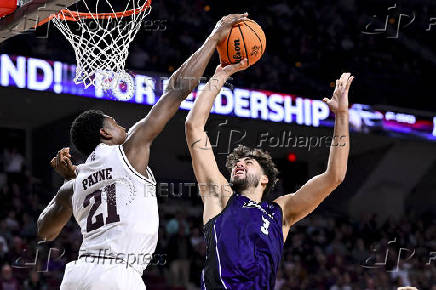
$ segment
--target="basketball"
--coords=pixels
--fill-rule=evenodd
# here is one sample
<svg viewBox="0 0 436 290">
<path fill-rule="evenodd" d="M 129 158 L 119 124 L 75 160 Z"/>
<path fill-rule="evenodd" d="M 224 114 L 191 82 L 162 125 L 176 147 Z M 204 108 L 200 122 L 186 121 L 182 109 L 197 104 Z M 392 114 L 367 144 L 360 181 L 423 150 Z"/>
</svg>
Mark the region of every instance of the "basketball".
<svg viewBox="0 0 436 290">
<path fill-rule="evenodd" d="M 227 37 L 218 44 L 217 49 L 220 57 L 220 61 L 223 66 L 237 63 L 246 57 L 248 61 L 248 66 L 252 65 L 260 59 L 265 51 L 266 45 L 266 39 L 265 34 L 260 26 L 254 20 L 244 20 L 234 25 Z"/>
</svg>

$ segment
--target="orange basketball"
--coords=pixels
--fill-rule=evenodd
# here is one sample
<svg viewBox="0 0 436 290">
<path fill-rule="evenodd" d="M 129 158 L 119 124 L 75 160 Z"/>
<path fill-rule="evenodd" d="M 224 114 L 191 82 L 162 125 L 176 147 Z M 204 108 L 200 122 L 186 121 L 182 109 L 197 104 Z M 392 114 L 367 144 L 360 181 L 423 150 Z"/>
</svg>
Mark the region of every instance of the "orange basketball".
<svg viewBox="0 0 436 290">
<path fill-rule="evenodd" d="M 227 37 L 218 44 L 217 49 L 220 57 L 221 65 L 225 65 L 237 63 L 246 57 L 248 61 L 248 65 L 252 65 L 262 57 L 266 47 L 266 39 L 265 34 L 260 26 L 254 20 L 245 20 L 235 24 Z"/>
</svg>

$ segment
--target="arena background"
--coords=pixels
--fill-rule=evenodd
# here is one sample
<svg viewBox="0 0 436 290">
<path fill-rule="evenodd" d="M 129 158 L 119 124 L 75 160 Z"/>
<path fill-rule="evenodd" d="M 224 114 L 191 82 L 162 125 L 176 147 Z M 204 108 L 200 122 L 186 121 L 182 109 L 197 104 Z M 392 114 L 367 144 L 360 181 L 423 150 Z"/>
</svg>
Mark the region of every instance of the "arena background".
<svg viewBox="0 0 436 290">
<path fill-rule="evenodd" d="M 236 74 L 229 83 L 230 96 L 236 103 L 238 93 L 265 99 L 274 94 L 291 99 L 294 107 L 299 98 L 303 104 L 292 112 L 284 110 L 283 115 L 271 114 L 272 108 L 250 108 L 211 115 L 207 131 L 215 143 L 218 164 L 223 165 L 227 151 L 239 142 L 251 146 L 260 145 L 271 153 L 281 172 L 277 194 L 292 192 L 325 167 L 329 148 L 322 145 L 321 138 L 332 135 L 332 115 L 327 116 L 316 100 L 331 96 L 332 83 L 342 72 L 349 71 L 356 77 L 350 93 L 352 117 L 351 150 L 347 176 L 343 184 L 314 212 L 290 229 L 275 289 L 392 289 L 410 284 L 420 289 L 436 289 L 436 105 L 434 87 L 436 60 L 436 6 L 434 1 L 362 1 L 358 0 L 326 1 L 167 1 L 154 1 L 152 11 L 131 47 L 127 68 L 141 76 L 163 81 L 198 48 L 222 15 L 247 11 L 263 28 L 267 37 L 266 53 L 258 63 L 246 71 Z M 81 111 L 92 108 L 104 110 L 126 128 L 145 115 L 160 95 L 159 87 L 155 89 L 155 99 L 147 89 L 139 97 L 125 102 L 74 86 L 71 82 L 75 56 L 69 44 L 53 26 L 47 25 L 35 31 L 10 39 L 0 45 L 0 206 L 0 261 L 2 266 L 0 289 L 58 289 L 65 265 L 77 256 L 82 236 L 73 220 L 53 243 L 36 243 L 36 219 L 63 181 L 49 168 L 49 161 L 60 148 L 70 146 L 69 129 L 72 121 Z M 188 110 L 180 110 L 153 144 L 150 162 L 158 183 L 160 222 L 159 242 L 154 261 L 143 274 L 148 289 L 198 289 L 205 251 L 202 235 L 202 204 L 194 185 L 195 181 L 184 135 L 184 121 Z M 285 145 L 275 143 L 284 133 L 302 141 Z M 206 70 L 205 77 L 210 77 L 218 61 L 217 53 Z M 74 163 L 84 160 L 72 147 Z"/>
</svg>

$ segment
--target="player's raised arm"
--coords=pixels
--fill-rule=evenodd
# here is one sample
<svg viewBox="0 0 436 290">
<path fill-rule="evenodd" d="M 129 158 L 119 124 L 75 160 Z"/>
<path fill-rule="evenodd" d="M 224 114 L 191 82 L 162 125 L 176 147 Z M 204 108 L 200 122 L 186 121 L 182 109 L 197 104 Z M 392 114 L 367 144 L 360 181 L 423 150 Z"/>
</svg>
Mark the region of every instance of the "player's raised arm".
<svg viewBox="0 0 436 290">
<path fill-rule="evenodd" d="M 218 214 L 225 206 L 232 193 L 232 190 L 227 181 L 218 168 L 212 148 L 204 128 L 209 116 L 210 111 L 217 95 L 228 78 L 234 73 L 247 68 L 247 61 L 244 60 L 237 64 L 224 67 L 218 66 L 214 75 L 199 94 L 195 101 L 192 109 L 189 113 L 186 120 L 185 127 L 186 139 L 192 159 L 193 168 L 199 187 L 200 194 L 204 203 L 204 212 L 203 219 L 204 223 Z"/>
<path fill-rule="evenodd" d="M 331 99 L 326 98 L 323 100 L 335 114 L 335 123 L 333 140 L 330 149 L 330 153 L 327 168 L 325 172 L 310 179 L 307 183 L 294 193 L 280 197 L 275 201 L 283 208 L 284 218 L 284 226 L 288 228 L 292 225 L 310 213 L 342 182 L 346 175 L 349 150 L 348 105 L 348 92 L 353 79 L 350 73 L 344 73 L 339 80 L 336 81 L 336 88 Z M 288 233 L 284 231 L 284 237 Z"/>
<path fill-rule="evenodd" d="M 46 241 L 52 241 L 58 236 L 62 229 L 72 216 L 72 203 L 71 199 L 73 192 L 73 184 L 74 180 L 73 180 L 66 183 L 61 187 L 56 195 L 49 204 L 43 211 L 40 215 L 37 222 L 37 233 L 38 237 Z"/>
<path fill-rule="evenodd" d="M 211 57 L 219 41 L 225 37 L 229 32 L 233 24 L 245 18 L 248 14 L 232 14 L 222 18 L 216 25 L 210 36 L 206 40 L 202 46 L 187 60 L 182 65 L 178 70 L 173 73 L 169 80 L 169 84 L 164 94 L 153 107 L 146 117 L 134 125 L 129 131 L 129 135 L 124 145 L 124 149 L 127 156 L 132 165 L 140 172 L 145 172 L 149 158 L 149 147 L 154 139 L 163 129 L 179 108 L 181 103 L 198 84 Z"/>
</svg>

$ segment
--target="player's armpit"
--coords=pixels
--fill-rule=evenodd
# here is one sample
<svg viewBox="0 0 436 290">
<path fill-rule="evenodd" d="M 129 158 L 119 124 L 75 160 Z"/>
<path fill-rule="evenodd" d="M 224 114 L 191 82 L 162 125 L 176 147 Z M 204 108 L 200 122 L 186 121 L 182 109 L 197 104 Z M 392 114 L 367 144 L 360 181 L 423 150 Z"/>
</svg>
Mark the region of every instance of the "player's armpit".
<svg viewBox="0 0 436 290">
<path fill-rule="evenodd" d="M 298 190 L 294 193 L 279 197 L 275 200 L 281 207 L 283 212 L 284 226 L 290 227 L 298 221 L 306 216 L 319 206 L 319 205 L 339 184 L 331 177 L 327 173 L 323 173 L 316 176 L 311 179 Z"/>
<path fill-rule="evenodd" d="M 146 169 L 148 165 L 150 149 L 152 141 L 159 135 L 169 121 L 177 111 L 181 103 L 185 97 L 185 95 L 182 96 L 180 91 L 172 90 L 168 90 L 152 108 L 145 118 L 142 119 L 129 129 L 128 137 L 123 145 L 126 156 L 133 167 L 142 174 L 146 175 Z"/>
<path fill-rule="evenodd" d="M 73 186 L 74 180 L 71 180 L 63 185 L 59 190 L 55 197 L 51 201 L 49 204 L 43 211 L 40 215 L 37 222 L 37 231 L 38 237 L 44 240 L 48 241 L 52 241 L 58 236 L 62 229 L 72 216 L 72 203 L 71 199 L 73 192 Z"/>
<path fill-rule="evenodd" d="M 220 213 L 227 203 L 232 194 L 232 190 L 226 179 L 220 172 L 216 162 L 214 154 L 207 135 L 202 129 L 194 127 L 190 122 L 186 122 L 186 139 L 192 159 L 192 166 L 198 183 L 199 191 L 204 204 L 204 223 L 215 216 Z"/>
</svg>

